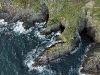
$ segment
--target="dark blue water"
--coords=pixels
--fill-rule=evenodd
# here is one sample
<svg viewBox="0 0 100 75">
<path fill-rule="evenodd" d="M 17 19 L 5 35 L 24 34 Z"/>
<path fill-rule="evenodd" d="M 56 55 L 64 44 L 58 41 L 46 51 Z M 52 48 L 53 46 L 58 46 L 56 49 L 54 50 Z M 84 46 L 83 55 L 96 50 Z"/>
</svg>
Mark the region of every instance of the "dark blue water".
<svg viewBox="0 0 100 75">
<path fill-rule="evenodd" d="M 50 68 L 54 71 L 56 71 L 56 74 L 54 75 L 79 75 L 79 69 L 81 66 L 83 60 L 86 52 L 87 50 L 87 45 L 88 47 L 90 43 L 91 44 L 93 41 L 93 39 L 89 36 L 86 34 L 86 30 L 84 30 L 81 34 L 81 43 L 79 47 L 80 48 L 75 49 L 78 51 L 76 51 L 70 55 L 63 56 L 57 63 L 56 61 L 50 64 Z"/>
<path fill-rule="evenodd" d="M 34 60 L 35 57 L 46 48 L 60 41 L 55 41 L 56 39 L 56 34 L 53 33 L 47 36 L 42 36 L 38 33 L 44 29 L 43 27 L 39 27 L 37 26 L 33 28 L 29 31 L 20 30 L 21 27 L 18 27 L 19 23 L 17 25 L 16 23 L 7 25 L 8 24 L 2 24 L 2 22 L 0 22 L 0 75 L 77 75 L 79 74 L 78 71 L 83 59 L 85 52 L 86 54 L 86 49 L 88 45 L 92 42 L 85 33 L 83 33 L 81 34 L 82 38 L 82 43 L 81 43 L 79 48 L 77 48 L 76 52 L 72 53 L 71 55 L 67 55 L 58 60 L 57 60 L 53 62 L 49 65 L 45 67 L 40 67 L 35 70 L 31 71 L 28 70 L 23 66 L 27 65 L 30 60 Z M 14 30 L 17 26 L 19 30 Z M 23 61 L 27 61 L 26 63 Z"/>
</svg>

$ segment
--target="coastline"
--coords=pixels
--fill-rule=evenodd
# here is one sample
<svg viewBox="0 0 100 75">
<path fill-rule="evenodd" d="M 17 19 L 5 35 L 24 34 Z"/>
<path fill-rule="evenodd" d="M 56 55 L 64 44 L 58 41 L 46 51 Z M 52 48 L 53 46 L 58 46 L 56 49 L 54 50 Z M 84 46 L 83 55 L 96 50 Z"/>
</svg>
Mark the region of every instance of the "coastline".
<svg viewBox="0 0 100 75">
<path fill-rule="evenodd" d="M 90 74 L 94 73 L 95 75 L 95 73 L 99 74 L 100 68 L 98 65 L 100 65 L 99 63 L 100 61 L 99 59 L 98 64 L 97 63 L 96 65 L 97 61 L 91 61 L 91 58 L 95 59 L 97 58 L 96 55 L 98 55 L 99 58 L 99 55 L 93 53 L 97 50 L 95 49 L 99 50 L 100 46 L 98 46 L 100 42 L 99 37 L 100 37 L 99 34 L 99 28 L 100 23 L 98 21 L 98 15 L 99 15 L 98 13 L 94 13 L 92 10 L 98 9 L 98 8 L 94 6 L 93 8 L 93 4 L 91 7 L 91 1 L 90 3 L 90 7 L 88 7 L 89 2 L 84 8 L 86 9 L 82 10 L 81 15 L 78 21 L 78 25 L 76 21 L 74 22 L 76 23 L 72 22 L 76 25 L 74 26 L 70 26 L 70 24 L 67 25 L 66 21 L 66 17 L 65 19 L 63 23 L 64 23 L 65 27 L 66 27 L 64 32 L 62 32 L 61 36 L 62 37 L 58 36 L 60 40 L 65 41 L 62 43 L 58 43 L 47 49 L 43 52 L 35 59 L 36 63 L 35 65 L 34 63 L 34 66 L 41 65 L 45 65 L 63 56 L 67 54 L 70 55 L 71 50 L 72 51 L 79 46 L 80 41 L 80 37 L 79 32 L 80 34 L 85 27 L 88 31 L 87 34 L 91 36 L 95 42 L 95 44 L 94 44 L 90 47 L 88 52 L 87 53 L 87 57 L 85 59 L 84 63 L 82 64 L 83 68 L 83 70 L 82 68 L 83 73 L 92 73 Z M 0 10 L 0 19 L 5 19 L 5 21 L 9 22 L 7 23 L 17 22 L 19 20 L 25 22 L 23 26 L 25 26 L 26 30 L 35 25 L 33 25 L 33 19 L 36 23 L 37 21 L 42 22 L 42 20 L 39 18 L 43 17 L 44 19 L 43 20 L 44 23 L 45 20 L 48 21 L 47 23 L 46 23 L 46 27 L 50 27 L 51 26 L 47 24 L 50 22 L 51 18 L 47 17 L 48 16 L 44 17 L 43 16 L 44 16 L 43 14 L 39 13 L 36 12 L 36 11 L 30 8 L 19 8 L 19 6 L 14 5 L 16 6 L 10 5 L 12 6 L 3 5 L 3 6 Z M 91 63 L 90 68 L 88 65 L 89 65 L 88 61 L 89 62 Z M 48 13 L 48 11 L 47 11 L 47 15 L 52 13 Z M 67 31 L 68 29 L 73 29 L 68 31 Z M 41 17 L 37 16 L 39 14 L 39 16 L 41 15 Z M 38 17 L 36 18 L 31 18 L 33 17 Z M 100 51 L 97 51 L 99 52 L 95 52 L 98 53 L 100 52 Z M 75 15 L 78 17 L 80 16 Z M 95 64 L 92 63 L 94 62 Z M 34 14 L 35 16 L 33 16 Z M 58 20 L 57 22 L 59 22 Z M 57 27 L 56 25 L 55 27 Z M 92 57 L 91 55 L 92 53 Z M 88 66 L 88 68 L 86 67 Z M 98 71 L 97 69 L 98 67 Z M 73 32 L 70 32 L 71 31 Z M 67 36 L 69 37 L 66 37 Z M 99 47 L 96 47 L 97 46 Z"/>
</svg>

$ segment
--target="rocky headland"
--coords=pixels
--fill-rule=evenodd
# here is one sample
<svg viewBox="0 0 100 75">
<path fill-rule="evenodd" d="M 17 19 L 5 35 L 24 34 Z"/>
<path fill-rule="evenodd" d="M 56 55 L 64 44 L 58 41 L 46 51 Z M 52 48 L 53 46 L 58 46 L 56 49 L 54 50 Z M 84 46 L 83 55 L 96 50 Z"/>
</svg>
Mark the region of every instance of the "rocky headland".
<svg viewBox="0 0 100 75">
<path fill-rule="evenodd" d="M 67 21 L 63 18 L 62 18 L 58 21 L 57 21 L 58 23 L 53 24 L 49 26 L 47 26 L 47 22 L 48 24 L 50 14 L 49 9 L 46 5 L 45 3 L 42 3 L 38 9 L 37 10 L 36 12 L 34 9 L 27 7 L 20 7 L 17 5 L 12 5 L 9 1 L 9 5 L 8 3 L 3 3 L 2 1 L 2 7 L 0 9 L 0 19 L 4 19 L 6 22 L 11 23 L 19 21 L 25 22 L 23 24 L 24 29 L 26 29 L 26 30 L 30 28 L 36 24 L 34 23 L 39 23 L 46 22 L 45 27 L 47 27 L 42 33 L 41 31 L 41 35 L 48 35 L 52 33 L 53 32 L 55 33 L 59 31 L 61 33 L 62 33 L 66 30 L 68 22 L 67 24 Z M 77 47 L 78 47 L 80 41 L 80 37 L 78 33 L 79 32 L 75 32 L 75 36 L 71 38 L 75 39 L 74 40 L 72 45 L 72 43 L 67 44 L 64 35 L 61 34 L 57 36 L 57 40 L 62 40 L 62 42 L 60 43 L 55 44 L 49 48 L 47 48 L 44 52 L 40 53 L 38 57 L 34 60 L 35 62 L 36 63 L 32 65 L 36 66 L 50 64 L 48 63 L 64 55 L 69 54 L 71 53 L 69 52 L 73 50 Z"/>
<path fill-rule="evenodd" d="M 85 10 L 85 13 L 84 11 L 82 12 L 86 14 L 85 15 L 85 17 L 83 14 L 84 18 L 83 16 L 83 21 L 84 22 L 80 21 L 82 23 L 79 27 L 83 24 L 84 24 L 82 27 L 82 29 L 85 28 L 87 29 L 87 34 L 91 36 L 93 38 L 94 42 L 92 45 L 87 48 L 88 50 L 86 54 L 86 56 L 84 60 L 82 65 L 82 69 L 81 72 L 86 74 L 95 75 L 99 75 L 100 73 L 100 53 L 99 55 L 100 49 L 100 39 L 98 38 L 100 38 L 99 34 L 100 36 L 100 26 L 99 28 L 100 24 L 99 19 L 100 18 L 99 13 L 100 15 L 99 10 L 100 12 L 100 6 L 97 6 L 97 2 L 99 1 L 91 1 L 87 3 L 83 8 L 83 10 Z M 81 28 L 79 28 L 80 30 L 81 32 Z"/>
<path fill-rule="evenodd" d="M 9 23 L 17 22 L 19 20 L 24 22 L 23 25 L 23 26 L 26 30 L 30 28 L 35 25 L 36 22 L 40 23 L 42 22 L 46 22 L 45 27 L 47 27 L 42 33 L 41 31 L 41 35 L 47 35 L 53 32 L 55 32 L 60 31 L 61 33 L 57 38 L 58 40 L 62 40 L 63 42 L 55 44 L 41 53 L 39 55 L 34 61 L 35 63 L 32 65 L 35 66 L 46 65 L 55 60 L 67 54 L 70 55 L 70 52 L 74 50 L 75 48 L 79 46 L 80 42 L 80 34 L 84 29 L 84 27 L 87 31 L 86 35 L 87 34 L 93 38 L 94 42 L 90 47 L 89 45 L 88 51 L 84 60 L 82 64 L 82 68 L 83 67 L 81 71 L 83 73 L 89 74 L 98 75 L 100 74 L 100 37 L 100 5 L 97 3 L 100 3 L 100 1 L 96 0 L 88 0 L 84 1 L 79 0 L 72 1 L 67 0 L 67 2 L 65 1 L 60 0 L 56 2 L 51 0 L 50 1 L 46 1 L 44 0 L 42 3 L 40 0 L 41 5 L 36 12 L 33 8 L 27 7 L 19 7 L 20 4 L 16 5 L 10 4 L 10 1 L 9 4 L 2 2 L 2 6 L 0 9 L 0 19 L 4 19 Z M 66 8 L 63 10 L 64 6 Z M 77 3 L 76 1 L 77 1 L 79 2 Z M 51 4 L 51 5 L 48 4 L 52 3 Z M 15 1 L 14 3 L 16 4 Z"/>
</svg>

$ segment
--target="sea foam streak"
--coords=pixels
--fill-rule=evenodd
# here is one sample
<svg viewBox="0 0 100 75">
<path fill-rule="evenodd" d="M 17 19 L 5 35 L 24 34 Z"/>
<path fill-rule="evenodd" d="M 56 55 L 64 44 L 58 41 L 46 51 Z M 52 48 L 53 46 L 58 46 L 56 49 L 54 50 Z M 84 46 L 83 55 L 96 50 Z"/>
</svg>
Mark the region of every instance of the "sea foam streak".
<svg viewBox="0 0 100 75">
<path fill-rule="evenodd" d="M 45 22 L 43 23 L 38 24 L 40 23 L 36 23 L 35 27 L 35 31 L 34 34 L 35 32 L 34 36 L 39 38 L 36 39 L 43 40 L 44 40 L 44 41 L 38 44 L 35 49 L 32 49 L 32 51 L 27 53 L 26 57 L 24 61 L 24 63 L 29 69 L 29 71 L 36 69 L 37 70 L 40 72 L 42 72 L 42 71 L 45 67 L 46 66 L 41 66 L 43 67 L 39 66 L 35 67 L 32 66 L 34 63 L 35 58 L 37 58 L 39 54 L 45 50 L 46 48 L 50 47 L 56 43 L 61 42 L 63 41 L 59 40 L 56 40 L 56 37 L 61 34 L 60 31 L 59 31 L 55 33 L 53 31 L 50 35 L 44 36 L 46 35 L 42 35 L 39 33 L 43 30 L 45 30 L 44 25 L 42 25 L 46 23 Z M 40 30 L 37 28 L 42 28 Z"/>
</svg>

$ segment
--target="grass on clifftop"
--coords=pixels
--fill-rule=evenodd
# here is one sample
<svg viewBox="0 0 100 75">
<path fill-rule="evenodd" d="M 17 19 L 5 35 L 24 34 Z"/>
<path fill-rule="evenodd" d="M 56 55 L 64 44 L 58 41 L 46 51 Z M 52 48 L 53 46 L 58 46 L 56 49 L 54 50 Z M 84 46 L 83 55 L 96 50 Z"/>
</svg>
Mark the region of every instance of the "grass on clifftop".
<svg viewBox="0 0 100 75">
<path fill-rule="evenodd" d="M 96 21 L 100 21 L 100 6 L 99 8 L 95 8 L 95 6 L 92 10 L 92 11 L 91 15 L 93 19 L 98 20 Z M 99 22 L 99 23 L 100 23 L 100 22 Z"/>
<path fill-rule="evenodd" d="M 93 18 L 99 22 L 100 24 L 99 20 L 100 22 L 100 0 L 94 0 L 95 4 L 93 8 L 92 9 L 92 13 L 91 14 L 92 18 Z"/>
<path fill-rule="evenodd" d="M 87 10 L 88 13 L 88 11 L 91 12 L 90 16 L 91 16 L 93 20 L 98 21 L 99 24 L 100 22 L 100 0 L 92 0 L 94 1 L 94 5 L 93 8 L 89 8 L 85 9 Z"/>
<path fill-rule="evenodd" d="M 58 24 L 60 20 L 64 19 L 66 23 L 67 21 L 68 23 L 68 24 L 64 32 L 63 33 L 64 37 L 65 35 L 66 41 L 67 43 L 72 44 L 72 41 L 74 40 L 72 40 L 75 34 L 76 26 L 78 22 L 80 14 L 81 14 L 81 8 L 90 0 L 13 0 L 12 4 L 13 2 L 13 4 L 17 4 L 21 6 L 29 6 L 35 9 L 36 10 L 40 3 L 44 2 L 48 6 L 50 14 L 50 19 L 49 17 L 48 25 L 57 24 Z"/>
</svg>

